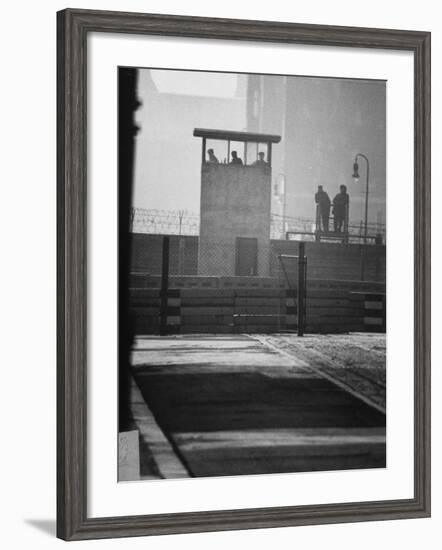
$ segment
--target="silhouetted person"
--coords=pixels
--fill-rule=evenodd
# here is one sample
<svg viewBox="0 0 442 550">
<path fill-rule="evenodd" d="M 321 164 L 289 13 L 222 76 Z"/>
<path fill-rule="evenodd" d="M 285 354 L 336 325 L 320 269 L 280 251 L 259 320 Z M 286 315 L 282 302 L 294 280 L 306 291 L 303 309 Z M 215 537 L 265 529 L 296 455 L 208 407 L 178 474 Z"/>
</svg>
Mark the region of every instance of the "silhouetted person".
<svg viewBox="0 0 442 550">
<path fill-rule="evenodd" d="M 323 186 L 319 185 L 317 191 L 315 195 L 315 201 L 318 206 L 319 212 L 319 222 L 322 227 L 324 232 L 329 232 L 329 218 L 330 214 L 331 202 L 329 197 L 327 193 L 323 190 Z"/>
<path fill-rule="evenodd" d="M 265 153 L 263 152 L 259 152 L 258 154 L 258 158 L 253 164 L 253 166 L 257 166 L 262 167 L 268 166 L 268 164 L 265 160 Z"/>
<path fill-rule="evenodd" d="M 218 164 L 219 162 L 217 158 L 214 153 L 214 150 L 212 149 L 208 149 L 208 157 L 209 157 L 207 162 L 209 163 Z"/>
<path fill-rule="evenodd" d="M 349 202 L 349 196 L 345 185 L 340 185 L 340 192 L 334 197 L 333 202 L 334 226 L 335 232 L 341 232 L 347 213 Z"/>
<path fill-rule="evenodd" d="M 242 158 L 239 158 L 236 151 L 232 151 L 231 154 L 232 159 L 231 160 L 230 164 L 238 165 L 242 165 L 243 163 L 241 159 Z"/>
</svg>

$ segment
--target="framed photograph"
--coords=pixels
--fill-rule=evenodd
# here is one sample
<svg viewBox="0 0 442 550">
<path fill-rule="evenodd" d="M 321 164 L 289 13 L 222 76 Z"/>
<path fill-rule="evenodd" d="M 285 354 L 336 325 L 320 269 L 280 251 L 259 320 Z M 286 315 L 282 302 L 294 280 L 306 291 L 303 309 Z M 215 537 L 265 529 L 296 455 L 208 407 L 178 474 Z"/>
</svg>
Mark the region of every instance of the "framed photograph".
<svg viewBox="0 0 442 550">
<path fill-rule="evenodd" d="M 58 13 L 58 169 L 58 414 L 57 533 L 61 539 L 73 540 L 425 517 L 430 516 L 430 33 L 424 32 L 68 9 Z"/>
</svg>

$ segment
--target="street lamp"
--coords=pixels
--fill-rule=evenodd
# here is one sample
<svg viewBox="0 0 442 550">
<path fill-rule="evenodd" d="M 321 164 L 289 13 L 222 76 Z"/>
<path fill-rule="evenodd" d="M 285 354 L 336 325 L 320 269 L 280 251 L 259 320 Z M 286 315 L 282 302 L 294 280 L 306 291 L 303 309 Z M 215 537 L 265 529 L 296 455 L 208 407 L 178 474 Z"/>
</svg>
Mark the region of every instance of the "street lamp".
<svg viewBox="0 0 442 550">
<path fill-rule="evenodd" d="M 367 165 L 366 176 L 365 206 L 364 236 L 364 245 L 367 241 L 368 229 L 368 206 L 369 184 L 369 160 L 365 155 L 361 153 L 356 153 L 353 166 L 353 174 L 352 176 L 357 184 L 360 178 L 359 171 L 358 157 L 365 159 Z"/>
</svg>

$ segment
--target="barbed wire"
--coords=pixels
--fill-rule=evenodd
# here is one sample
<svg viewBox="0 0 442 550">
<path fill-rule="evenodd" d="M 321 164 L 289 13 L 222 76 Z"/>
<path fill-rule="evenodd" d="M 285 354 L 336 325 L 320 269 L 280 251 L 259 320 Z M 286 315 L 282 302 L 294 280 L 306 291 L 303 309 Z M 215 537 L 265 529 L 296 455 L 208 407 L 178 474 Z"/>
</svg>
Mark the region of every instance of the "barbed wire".
<svg viewBox="0 0 442 550">
<path fill-rule="evenodd" d="M 131 215 L 131 231 L 137 233 L 166 234 L 189 235 L 199 235 L 199 215 L 185 210 L 166 210 L 154 209 L 132 208 Z"/>
<path fill-rule="evenodd" d="M 159 234 L 180 235 L 199 235 L 200 218 L 199 214 L 186 210 L 173 210 L 147 209 L 136 207 L 131 208 L 130 230 L 134 233 Z M 285 216 L 275 213 L 271 213 L 271 224 L 270 237 L 273 239 L 285 239 L 286 232 L 311 233 L 315 231 L 315 221 L 313 218 Z M 368 232 L 374 234 L 380 234 L 385 237 L 385 224 L 375 223 L 368 223 Z M 362 222 L 359 224 L 349 224 L 349 233 L 353 235 L 362 235 Z"/>
</svg>

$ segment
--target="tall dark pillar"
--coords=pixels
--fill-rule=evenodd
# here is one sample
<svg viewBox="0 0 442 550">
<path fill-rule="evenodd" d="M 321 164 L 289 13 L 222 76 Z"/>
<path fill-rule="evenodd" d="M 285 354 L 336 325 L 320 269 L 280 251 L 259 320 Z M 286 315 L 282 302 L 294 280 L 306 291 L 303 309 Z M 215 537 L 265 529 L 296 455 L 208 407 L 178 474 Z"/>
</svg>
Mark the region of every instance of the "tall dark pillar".
<svg viewBox="0 0 442 550">
<path fill-rule="evenodd" d="M 120 68 L 118 72 L 118 263 L 118 355 L 119 389 L 119 430 L 123 431 L 128 428 L 129 418 L 129 369 L 130 351 L 133 341 L 133 331 L 129 307 L 129 283 L 131 251 L 130 215 L 132 204 L 135 138 L 138 130 L 134 120 L 134 115 L 140 104 L 137 97 L 137 91 L 138 69 Z"/>
</svg>

